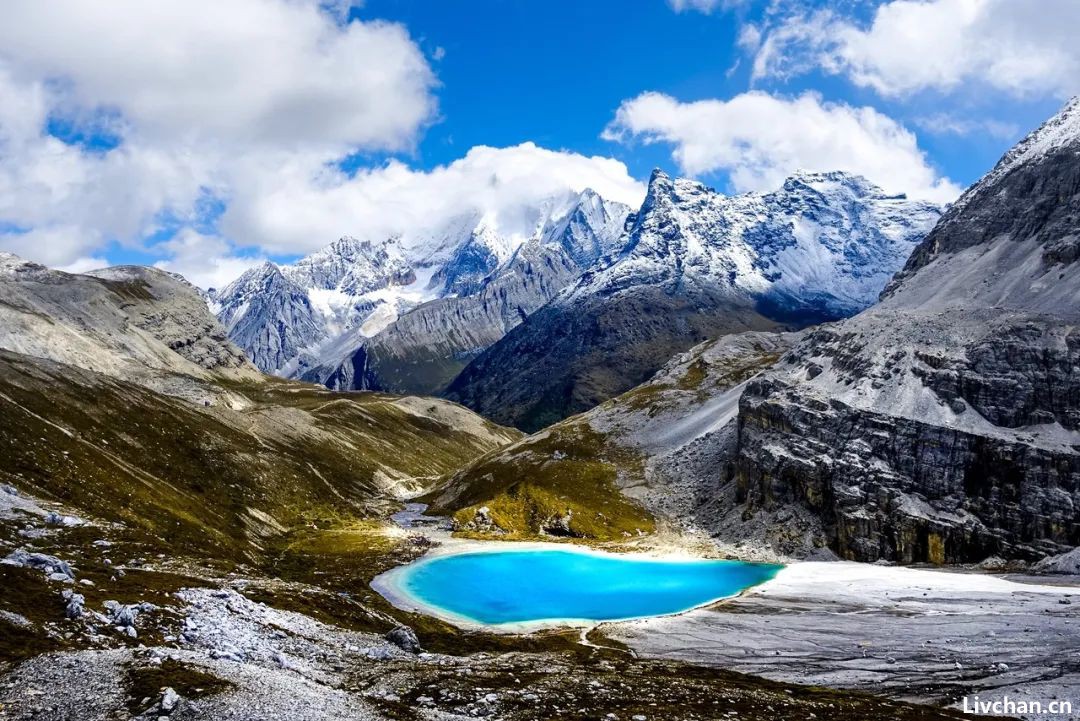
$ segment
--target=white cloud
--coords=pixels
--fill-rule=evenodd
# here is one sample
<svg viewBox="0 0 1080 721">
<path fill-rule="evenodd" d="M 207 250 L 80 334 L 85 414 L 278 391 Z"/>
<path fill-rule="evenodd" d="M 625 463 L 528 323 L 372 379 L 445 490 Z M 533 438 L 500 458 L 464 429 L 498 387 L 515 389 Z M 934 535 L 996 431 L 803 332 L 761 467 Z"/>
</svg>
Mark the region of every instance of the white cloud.
<svg viewBox="0 0 1080 721">
<path fill-rule="evenodd" d="M 742 26 L 739 31 L 736 41 L 737 46 L 745 52 L 750 53 L 754 53 L 760 46 L 762 39 L 762 33 L 760 28 L 753 24 L 749 23 Z"/>
<path fill-rule="evenodd" d="M 221 237 L 203 234 L 186 227 L 168 240 L 161 243 L 159 249 L 168 253 L 170 257 L 154 264 L 158 268 L 179 273 L 192 283 L 203 288 L 222 288 L 249 268 L 264 260 L 264 256 L 254 255 L 239 256 L 234 246 Z"/>
<path fill-rule="evenodd" d="M 409 151 L 435 112 L 434 77 L 420 50 L 401 26 L 378 22 L 340 24 L 351 2 L 306 0 L 113 0 L 108 3 L 14 0 L 0 5 L 0 247 L 56 266 L 97 262 L 104 247 L 115 241 L 161 256 L 158 265 L 184 274 L 199 285 L 218 287 L 267 254 L 288 255 L 309 252 L 345 234 L 381 240 L 391 234 L 416 235 L 442 226 L 464 213 L 483 213 L 507 229 L 520 230 L 525 207 L 555 193 L 589 187 L 612 199 L 638 203 L 645 190 L 618 161 L 522 145 L 502 149 L 476 147 L 456 162 L 422 173 L 397 160 L 347 176 L 336 162 L 355 150 Z M 67 144 L 43 132 L 48 119 L 59 116 L 81 128 L 102 126 L 121 137 L 119 147 L 103 152 Z M 211 232 L 199 210 L 209 197 L 226 208 Z M 167 224 L 180 231 L 167 241 L 145 241 Z"/>
<path fill-rule="evenodd" d="M 810 92 L 789 100 L 754 90 L 726 100 L 707 100 L 685 103 L 659 93 L 647 93 L 622 103 L 603 137 L 624 142 L 636 137 L 647 143 L 665 142 L 674 146 L 673 155 L 683 172 L 694 175 L 720 170 L 727 171 L 736 190 L 769 190 L 779 186 L 783 179 L 797 169 L 817 171 L 840 170 L 861 174 L 887 190 L 941 202 L 952 201 L 961 189 L 932 168 L 917 143 L 915 135 L 895 121 L 871 108 L 824 102 L 818 95 Z"/>
<path fill-rule="evenodd" d="M 0 11 L 0 51 L 17 73 L 33 79 L 62 78 L 66 102 L 77 107 L 118 108 L 140 139 L 171 143 L 229 143 L 244 147 L 269 143 L 279 148 L 339 148 L 356 146 L 398 149 L 409 147 L 419 126 L 430 118 L 434 108 L 430 91 L 435 81 L 422 53 L 402 26 L 380 22 L 339 24 L 315 2 L 300 0 L 111 0 L 107 3 L 54 0 L 8 0 Z"/>
<path fill-rule="evenodd" d="M 956 116 L 944 113 L 936 113 L 929 115 L 917 117 L 913 121 L 918 127 L 930 133 L 938 135 L 956 135 L 965 136 L 979 134 L 1005 140 L 1018 140 L 1021 132 L 1020 126 L 1015 123 L 998 121 L 991 119 L 973 119 Z"/>
<path fill-rule="evenodd" d="M 274 184 L 272 178 L 252 177 L 249 173 L 318 176 L 326 165 L 355 150 L 409 150 L 435 113 L 434 77 L 422 53 L 402 26 L 380 22 L 342 22 L 339 13 L 349 2 L 320 3 L 315 0 L 168 0 L 91 3 L 56 0 L 13 0 L 0 5 L 0 247 L 60 267 L 94 256 L 111 241 L 136 247 L 163 225 L 193 223 L 208 195 L 228 202 L 251 186 Z M 105 149 L 68 144 L 46 133 L 47 123 L 58 118 L 82 132 L 105 130 L 120 137 L 118 147 Z M 237 240 L 244 245 L 259 245 L 259 239 L 249 235 Z M 177 252 L 179 247 L 162 246 L 158 251 Z"/>
<path fill-rule="evenodd" d="M 235 194 L 221 222 L 226 235 L 236 238 L 258 238 L 261 247 L 273 253 L 311 251 L 344 233 L 375 240 L 398 234 L 412 237 L 440 228 L 465 213 L 485 214 L 507 232 L 526 232 L 521 215 L 527 208 L 557 193 L 589 187 L 609 199 L 634 205 L 644 197 L 644 187 L 630 176 L 625 164 L 613 159 L 545 149 L 529 143 L 506 148 L 474 147 L 461 159 L 429 171 L 417 171 L 395 160 L 379 168 L 359 171 L 352 179 L 329 167 L 314 177 L 303 167 L 281 167 L 274 174 L 249 171 L 254 184 Z"/>
<path fill-rule="evenodd" d="M 79 258 L 72 262 L 65 265 L 56 266 L 57 269 L 69 273 L 84 273 L 89 271 L 103 268 L 109 265 L 106 259 L 101 257 L 92 256 Z"/>
<path fill-rule="evenodd" d="M 730 4 L 732 0 L 667 0 L 670 7 L 677 12 L 683 12 L 689 10 L 708 14 L 715 10 L 716 8 Z"/>
<path fill-rule="evenodd" d="M 1080 4 L 1073 0 L 1042 0 L 1038 3 L 1025 3 L 1014 0 L 896 0 L 879 5 L 868 27 L 830 11 L 789 17 L 767 35 L 755 57 L 754 78 L 790 76 L 817 67 L 829 73 L 845 75 L 858 85 L 872 88 L 883 95 L 898 96 L 926 89 L 949 92 L 971 83 L 1020 96 L 1046 95 L 1067 96 L 1080 90 L 1080 47 L 1074 30 L 1080 25 Z"/>
</svg>

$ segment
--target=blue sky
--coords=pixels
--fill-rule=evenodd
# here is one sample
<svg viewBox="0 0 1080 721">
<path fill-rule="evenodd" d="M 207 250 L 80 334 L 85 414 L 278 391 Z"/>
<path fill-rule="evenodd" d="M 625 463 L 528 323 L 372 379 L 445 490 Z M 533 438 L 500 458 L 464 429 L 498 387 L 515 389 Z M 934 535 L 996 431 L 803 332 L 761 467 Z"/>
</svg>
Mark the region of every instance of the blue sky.
<svg viewBox="0 0 1080 721">
<path fill-rule="evenodd" d="M 796 0 L 472 1 L 368 0 L 354 8 L 347 0 L 166 0 L 69 3 L 61 13 L 49 1 L 13 0 L 0 9 L 0 248 L 73 271 L 110 263 L 139 262 L 178 270 L 202 285 L 220 285 L 263 257 L 285 262 L 346 234 L 376 239 L 431 232 L 465 211 L 505 218 L 553 193 L 590 186 L 630 205 L 639 200 L 652 167 L 698 178 L 726 192 L 771 189 L 796 168 L 860 172 L 887 189 L 946 203 L 993 165 L 1003 152 L 1080 89 L 1080 52 L 1070 30 L 1080 24 L 1080 2 L 1044 0 L 1037 15 L 1018 0 Z"/>
<path fill-rule="evenodd" d="M 657 165 L 674 171 L 669 149 L 662 145 L 622 147 L 599 137 L 622 101 L 646 91 L 660 91 L 684 101 L 732 97 L 753 87 L 789 94 L 812 90 L 831 100 L 876 107 L 918 133 L 920 144 L 942 172 L 964 186 L 976 180 L 1020 137 L 1058 109 L 1062 101 L 1054 96 L 1023 99 L 957 94 L 923 93 L 891 100 L 839 78 L 816 72 L 784 81 L 751 81 L 751 64 L 735 44 L 742 24 L 761 22 L 767 3 L 741 3 L 728 12 L 674 12 L 666 0 L 517 2 L 510 0 L 474 0 L 470 2 L 417 2 L 410 0 L 368 0 L 355 16 L 403 21 L 428 53 L 442 47 L 446 54 L 434 65 L 442 85 L 438 92 L 443 119 L 426 131 L 413 161 L 424 168 L 452 161 L 474 144 L 509 145 L 531 140 L 546 147 L 571 149 L 582 153 L 608 155 L 624 160 L 636 176 L 645 177 Z M 918 129 L 918 119 L 946 112 L 965 118 L 990 119 L 1013 126 L 1014 132 L 993 136 L 984 132 L 936 133 Z M 856 17 L 869 17 L 873 2 L 858 4 Z M 724 172 L 704 174 L 722 188 Z"/>
</svg>

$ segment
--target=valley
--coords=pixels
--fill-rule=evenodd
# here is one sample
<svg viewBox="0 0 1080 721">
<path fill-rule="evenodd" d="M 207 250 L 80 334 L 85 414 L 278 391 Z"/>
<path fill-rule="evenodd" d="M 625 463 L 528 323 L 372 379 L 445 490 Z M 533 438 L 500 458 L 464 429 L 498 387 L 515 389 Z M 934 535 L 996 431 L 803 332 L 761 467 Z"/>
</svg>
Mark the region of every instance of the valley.
<svg viewBox="0 0 1080 721">
<path fill-rule="evenodd" d="M 890 193 L 849 172 L 794 172 L 774 191 L 730 195 L 656 170 L 638 210 L 583 190 L 545 199 L 509 232 L 491 219 L 468 213 L 436 231 L 372 241 L 347 237 L 290 264 L 258 263 L 222 290 L 204 290 L 163 269 L 130 264 L 77 274 L 0 253 L 0 717 L 16 719 L 719 719 L 972 719 L 959 708 L 970 693 L 1071 699 L 1080 687 L 1080 464 L 1075 247 L 1080 191 L 1080 102 L 1074 100 L 1022 141 L 948 208 Z M 424 590 L 473 613 L 405 598 L 410 575 L 440 563 L 455 570 Z M 700 585 L 702 568 L 726 569 L 738 579 Z"/>
</svg>

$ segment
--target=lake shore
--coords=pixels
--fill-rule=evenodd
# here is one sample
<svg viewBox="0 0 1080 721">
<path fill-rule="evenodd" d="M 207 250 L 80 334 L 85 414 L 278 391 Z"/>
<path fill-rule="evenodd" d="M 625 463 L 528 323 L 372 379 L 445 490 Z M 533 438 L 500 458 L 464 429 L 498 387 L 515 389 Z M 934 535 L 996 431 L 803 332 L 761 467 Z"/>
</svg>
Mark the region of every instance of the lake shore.
<svg viewBox="0 0 1080 721">
<path fill-rule="evenodd" d="M 897 699 L 959 708 L 963 695 L 978 693 L 984 698 L 1007 694 L 1012 698 L 1080 699 L 1080 578 L 1065 576 L 1004 576 L 953 568 L 931 569 L 838 562 L 791 562 L 771 580 L 717 603 L 670 616 L 598 624 L 594 634 L 625 646 L 641 657 L 681 661 L 743 672 L 773 680 L 881 693 Z M 525 548 L 566 548 L 566 543 L 513 543 L 458 539 L 440 530 L 434 539 L 442 543 L 430 555 L 504 549 L 509 545 Z M 688 557 L 694 553 L 672 538 L 660 543 L 642 542 L 635 552 L 656 556 Z"/>
</svg>

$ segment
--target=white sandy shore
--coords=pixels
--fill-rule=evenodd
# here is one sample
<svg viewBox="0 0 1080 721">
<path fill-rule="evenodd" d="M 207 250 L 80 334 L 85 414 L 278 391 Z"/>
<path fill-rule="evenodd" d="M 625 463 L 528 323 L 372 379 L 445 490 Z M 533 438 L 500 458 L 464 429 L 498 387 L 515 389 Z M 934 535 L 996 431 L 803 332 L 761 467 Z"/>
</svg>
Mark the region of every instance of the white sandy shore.
<svg viewBox="0 0 1080 721">
<path fill-rule="evenodd" d="M 838 562 L 791 564 L 769 581 L 725 602 L 672 617 L 603 625 L 603 632 L 645 656 L 675 659 L 728 668 L 777 680 L 871 691 L 909 700 L 956 704 L 965 693 L 978 693 L 984 699 L 1007 694 L 1011 698 L 1080 700 L 1080 588 L 1075 579 L 1053 578 L 1010 579 L 991 575 Z"/>
</svg>

